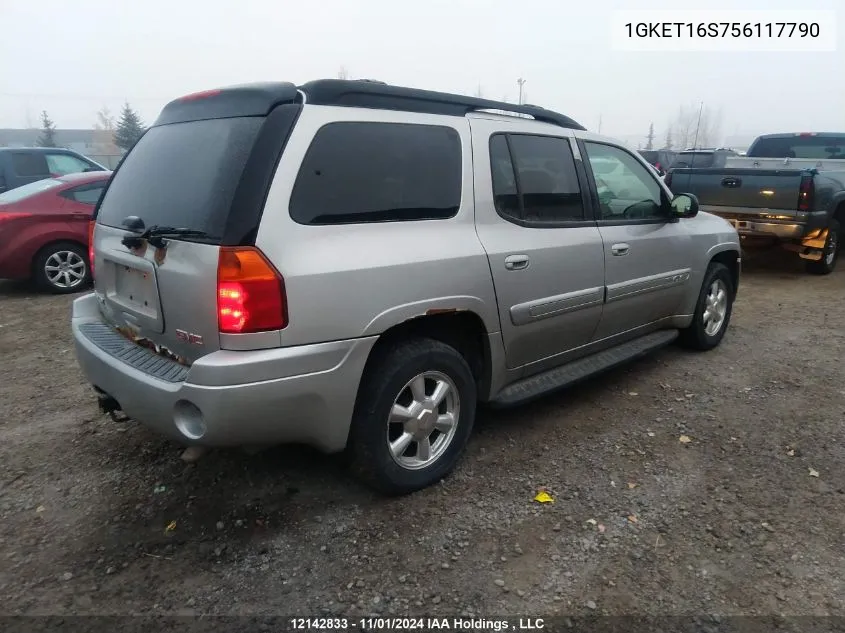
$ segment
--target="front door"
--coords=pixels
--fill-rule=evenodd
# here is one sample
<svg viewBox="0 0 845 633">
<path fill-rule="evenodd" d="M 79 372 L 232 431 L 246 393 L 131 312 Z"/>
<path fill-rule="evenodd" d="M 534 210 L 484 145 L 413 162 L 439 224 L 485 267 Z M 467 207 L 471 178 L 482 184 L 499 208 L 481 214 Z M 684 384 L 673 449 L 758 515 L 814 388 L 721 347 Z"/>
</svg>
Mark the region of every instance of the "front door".
<svg viewBox="0 0 845 633">
<path fill-rule="evenodd" d="M 581 193 L 586 184 L 583 167 L 579 176 L 569 130 L 559 129 L 538 136 L 536 123 L 516 119 L 512 122 L 472 117 L 471 121 L 474 165 L 477 233 L 488 257 L 495 287 L 508 369 L 526 366 L 529 373 L 561 362 L 563 354 L 589 343 L 601 317 L 604 289 L 604 269 L 601 235 Z"/>
<path fill-rule="evenodd" d="M 604 247 L 606 301 L 600 324 L 595 333 L 594 340 L 599 340 L 651 324 L 678 313 L 691 276 L 691 239 L 686 229 L 686 221 L 672 218 L 668 197 L 651 170 L 630 152 L 618 146 L 594 141 L 582 141 L 582 146 L 594 185 L 599 208 L 598 224 Z"/>
</svg>

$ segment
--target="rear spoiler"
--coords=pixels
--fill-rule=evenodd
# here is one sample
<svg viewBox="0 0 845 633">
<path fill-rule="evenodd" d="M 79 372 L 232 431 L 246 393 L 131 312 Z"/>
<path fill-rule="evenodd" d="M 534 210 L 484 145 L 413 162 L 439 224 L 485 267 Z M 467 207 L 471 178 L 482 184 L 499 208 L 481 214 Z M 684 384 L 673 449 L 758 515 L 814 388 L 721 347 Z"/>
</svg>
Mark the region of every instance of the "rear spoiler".
<svg viewBox="0 0 845 633">
<path fill-rule="evenodd" d="M 166 105 L 153 125 L 157 126 L 191 121 L 235 117 L 266 116 L 278 105 L 295 102 L 298 97 L 298 90 L 295 84 L 288 82 L 268 82 L 228 87 L 224 89 L 209 90 L 187 95 L 172 101 Z"/>
</svg>

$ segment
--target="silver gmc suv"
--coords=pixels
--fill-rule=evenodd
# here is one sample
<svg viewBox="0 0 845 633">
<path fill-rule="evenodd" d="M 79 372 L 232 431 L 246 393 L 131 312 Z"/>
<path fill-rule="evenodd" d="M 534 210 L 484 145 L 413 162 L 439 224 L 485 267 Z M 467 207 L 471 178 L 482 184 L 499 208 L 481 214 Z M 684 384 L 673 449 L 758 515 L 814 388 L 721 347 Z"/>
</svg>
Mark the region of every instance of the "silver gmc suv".
<svg viewBox="0 0 845 633">
<path fill-rule="evenodd" d="M 434 483 L 453 469 L 472 430 L 477 403 L 506 407 L 530 400 L 677 340 L 703 351 L 719 345 L 728 325 L 740 274 L 740 240 L 729 222 L 699 211 L 695 196 L 672 194 L 638 154 L 550 110 L 362 81 L 318 80 L 298 87 L 288 82 L 247 85 L 189 95 L 171 102 L 121 163 L 97 206 L 91 241 L 95 291 L 74 301 L 72 323 L 78 360 L 106 412 L 125 415 L 185 445 L 219 446 L 306 443 L 326 452 L 347 452 L 355 472 L 383 492 L 406 493 Z"/>
</svg>

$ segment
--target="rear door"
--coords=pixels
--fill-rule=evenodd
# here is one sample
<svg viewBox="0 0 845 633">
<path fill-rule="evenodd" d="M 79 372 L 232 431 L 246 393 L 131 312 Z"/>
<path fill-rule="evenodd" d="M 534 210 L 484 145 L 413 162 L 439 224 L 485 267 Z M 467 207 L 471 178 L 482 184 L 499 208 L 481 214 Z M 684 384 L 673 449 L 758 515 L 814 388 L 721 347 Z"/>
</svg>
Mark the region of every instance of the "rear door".
<svg viewBox="0 0 845 633">
<path fill-rule="evenodd" d="M 479 238 L 486 251 L 495 286 L 508 368 L 512 369 L 528 365 L 531 372 L 565 361 L 563 355 L 589 343 L 602 313 L 604 271 L 601 238 L 584 193 L 586 186 L 576 147 L 570 141 L 571 132 L 560 128 L 547 129 L 534 123 L 471 118 L 476 193 L 476 225 Z"/>
<path fill-rule="evenodd" d="M 13 151 L 9 153 L 9 169 L 7 173 L 7 187 L 10 189 L 51 177 L 47 162 L 46 157 L 42 152 L 24 151 Z"/>
<path fill-rule="evenodd" d="M 186 121 L 154 126 L 138 141 L 113 176 L 98 209 L 95 236 L 95 286 L 104 316 L 131 338 L 145 340 L 189 362 L 220 347 L 216 307 L 218 253 L 230 220 L 235 192 L 264 117 L 245 116 Z M 131 238 L 153 226 L 166 226 L 203 231 L 206 237 L 166 238 L 162 248 L 144 240 L 134 244 Z M 185 341 L 189 333 L 192 342 Z"/>
<path fill-rule="evenodd" d="M 596 189 L 599 215 L 598 226 L 603 242 L 603 254 L 605 270 L 606 301 L 594 341 L 636 330 L 677 313 L 689 284 L 691 274 L 692 242 L 684 220 L 670 219 L 668 198 L 653 172 L 628 150 L 605 142 L 586 140 L 581 144 L 583 154 L 587 157 L 588 173 Z"/>
</svg>

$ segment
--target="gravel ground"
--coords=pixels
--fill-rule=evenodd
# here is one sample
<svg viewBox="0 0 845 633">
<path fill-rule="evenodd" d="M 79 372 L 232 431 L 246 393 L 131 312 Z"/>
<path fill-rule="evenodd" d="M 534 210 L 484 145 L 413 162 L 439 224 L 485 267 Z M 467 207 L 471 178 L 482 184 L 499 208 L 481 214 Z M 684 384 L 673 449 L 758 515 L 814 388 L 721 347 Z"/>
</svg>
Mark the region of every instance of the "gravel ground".
<svg viewBox="0 0 845 633">
<path fill-rule="evenodd" d="M 747 265 L 730 329 L 720 349 L 700 355 L 673 348 L 525 408 L 504 412 L 480 412 L 477 429 L 457 473 L 440 485 L 403 499 L 382 499 L 350 480 L 337 460 L 303 449 L 280 448 L 253 455 L 240 451 L 213 451 L 193 466 L 182 463 L 179 448 L 132 423 L 116 423 L 97 413 L 94 399 L 75 364 L 68 324 L 70 298 L 41 296 L 18 284 L 0 284 L 0 603 L 7 614 L 415 614 L 419 615 L 562 614 L 843 614 L 845 603 L 845 371 L 843 367 L 845 270 L 823 278 L 805 276 L 794 260 L 777 257 Z M 532 500 L 542 487 L 550 491 L 555 503 L 539 504 Z"/>
</svg>

